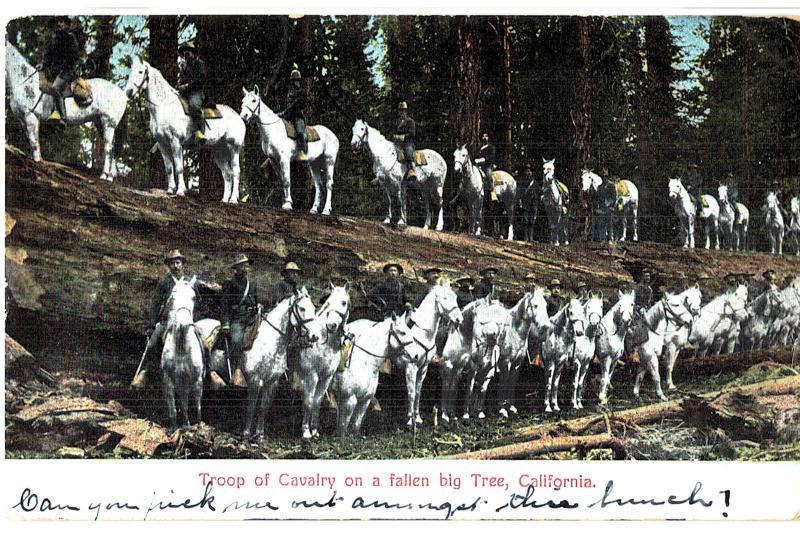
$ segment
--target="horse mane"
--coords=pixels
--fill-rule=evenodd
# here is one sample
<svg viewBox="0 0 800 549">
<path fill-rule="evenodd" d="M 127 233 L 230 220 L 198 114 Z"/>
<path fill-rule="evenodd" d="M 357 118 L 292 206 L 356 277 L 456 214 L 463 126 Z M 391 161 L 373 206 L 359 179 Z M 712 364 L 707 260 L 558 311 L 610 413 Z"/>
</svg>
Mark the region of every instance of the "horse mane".
<svg viewBox="0 0 800 549">
<path fill-rule="evenodd" d="M 663 306 L 659 307 L 662 302 L 658 301 L 645 312 L 644 317 L 648 326 L 652 329 L 663 319 L 665 318 L 665 310 Z M 674 294 L 666 294 L 664 299 L 668 301 L 668 298 L 674 297 Z"/>
</svg>

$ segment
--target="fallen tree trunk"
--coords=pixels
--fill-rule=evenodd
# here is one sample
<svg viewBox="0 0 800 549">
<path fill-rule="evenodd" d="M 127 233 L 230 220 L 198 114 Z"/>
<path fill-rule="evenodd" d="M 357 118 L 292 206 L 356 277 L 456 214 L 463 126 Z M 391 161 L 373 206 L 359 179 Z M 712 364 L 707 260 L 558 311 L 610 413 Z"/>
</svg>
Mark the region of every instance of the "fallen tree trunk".
<svg viewBox="0 0 800 549">
<path fill-rule="evenodd" d="M 610 434 L 605 434 L 581 436 L 569 436 L 544 439 L 484 450 L 450 456 L 454 459 L 521 459 L 543 454 L 566 451 L 584 451 L 592 449 L 607 448 L 611 449 L 618 453 L 625 453 L 623 440 Z"/>
<path fill-rule="evenodd" d="M 580 418 L 568 421 L 519 428 L 509 440 L 524 440 L 488 450 L 452 455 L 449 459 L 492 459 L 496 458 L 509 459 L 522 459 L 529 456 L 544 453 L 579 447 L 582 441 L 604 447 L 614 448 L 616 443 L 610 440 L 615 438 L 611 433 L 613 425 L 626 429 L 671 419 L 682 418 L 693 409 L 697 409 L 697 400 L 714 401 L 726 396 L 750 397 L 789 394 L 800 391 L 800 375 L 787 377 L 703 394 L 614 413 Z M 607 439 L 589 438 L 603 432 Z M 562 448 L 557 450 L 548 448 Z"/>
</svg>

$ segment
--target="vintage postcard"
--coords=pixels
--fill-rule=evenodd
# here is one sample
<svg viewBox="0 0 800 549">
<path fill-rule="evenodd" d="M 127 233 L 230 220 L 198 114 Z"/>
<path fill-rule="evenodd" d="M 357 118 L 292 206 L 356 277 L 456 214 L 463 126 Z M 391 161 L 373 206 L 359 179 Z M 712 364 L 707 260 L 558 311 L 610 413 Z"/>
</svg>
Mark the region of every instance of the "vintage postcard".
<svg viewBox="0 0 800 549">
<path fill-rule="evenodd" d="M 261 11 L 158 13 L 140 8 L 12 13 L 5 20 L 5 310 L 3 505 L 6 520 L 142 521 L 304 519 L 565 520 L 793 520 L 800 514 L 800 22 L 795 12 L 700 11 L 551 13 L 488 6 L 495 13 L 430 12 L 415 4 L 405 12 L 319 7 L 294 14 Z"/>
</svg>

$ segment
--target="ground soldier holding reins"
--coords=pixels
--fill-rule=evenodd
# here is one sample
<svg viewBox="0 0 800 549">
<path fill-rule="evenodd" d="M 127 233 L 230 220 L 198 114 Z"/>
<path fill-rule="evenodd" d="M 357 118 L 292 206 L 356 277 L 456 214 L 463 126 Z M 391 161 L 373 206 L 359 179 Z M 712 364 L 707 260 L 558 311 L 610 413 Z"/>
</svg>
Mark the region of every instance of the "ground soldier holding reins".
<svg viewBox="0 0 800 549">
<path fill-rule="evenodd" d="M 157 359 L 160 355 L 165 330 L 167 326 L 166 319 L 167 310 L 166 306 L 176 282 L 191 279 L 184 271 L 188 261 L 177 248 L 169 252 L 164 260 L 170 272 L 160 281 L 151 303 L 149 315 L 149 327 L 146 331 L 148 341 L 139 368 L 131 384 L 132 389 L 141 389 L 145 387 L 150 366 L 154 364 L 158 365 Z M 203 289 L 213 292 L 217 292 L 221 289 L 218 284 L 195 280 L 194 289 Z M 211 372 L 212 382 L 215 385 L 224 385 L 215 372 Z"/>
</svg>

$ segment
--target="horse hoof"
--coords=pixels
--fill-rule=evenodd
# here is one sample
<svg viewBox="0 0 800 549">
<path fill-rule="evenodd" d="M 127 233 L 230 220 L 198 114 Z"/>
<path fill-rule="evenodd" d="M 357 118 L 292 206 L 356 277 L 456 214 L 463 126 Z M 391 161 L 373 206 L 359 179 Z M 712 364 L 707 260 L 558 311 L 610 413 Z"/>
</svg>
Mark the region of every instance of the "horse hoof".
<svg viewBox="0 0 800 549">
<path fill-rule="evenodd" d="M 466 413 L 462 415 L 462 420 L 469 423 L 470 417 L 469 413 Z"/>
<path fill-rule="evenodd" d="M 330 216 L 331 214 L 331 210 L 329 209 L 324 209 L 322 213 L 323 216 Z"/>
<path fill-rule="evenodd" d="M 417 415 L 415 419 L 415 422 L 418 426 L 423 424 L 423 420 L 420 415 Z"/>
<path fill-rule="evenodd" d="M 311 439 L 312 437 L 311 433 L 308 431 L 304 431 L 302 435 L 302 439 L 303 441 L 307 441 Z"/>
<path fill-rule="evenodd" d="M 391 219 L 388 217 L 384 219 L 382 223 L 385 225 L 390 225 L 391 223 Z"/>
<path fill-rule="evenodd" d="M 283 203 L 282 208 L 283 211 L 291 211 L 292 209 L 292 203 L 288 202 L 284 202 L 286 203 Z"/>
<path fill-rule="evenodd" d="M 321 438 L 320 437 L 320 434 L 317 429 L 313 430 L 311 434 L 312 438 L 317 439 Z"/>
<path fill-rule="evenodd" d="M 518 412 L 517 408 L 513 405 L 511 405 L 508 411 L 513 415 L 517 415 L 518 413 Z"/>
<path fill-rule="evenodd" d="M 486 417 L 485 413 L 484 412 L 480 412 L 478 415 L 478 419 L 481 420 L 485 419 Z"/>
<path fill-rule="evenodd" d="M 317 215 L 318 213 L 318 209 L 316 207 L 312 207 L 309 213 L 313 215 Z"/>
<path fill-rule="evenodd" d="M 507 419 L 508 419 L 509 415 L 505 408 L 501 408 L 499 411 L 499 414 L 502 418 Z"/>
<path fill-rule="evenodd" d="M 660 394 L 659 397 L 660 400 L 663 401 L 667 401 L 668 399 L 665 394 Z"/>
<path fill-rule="evenodd" d="M 552 410 L 550 406 L 548 404 L 545 408 L 545 413 L 552 413 Z"/>
</svg>

